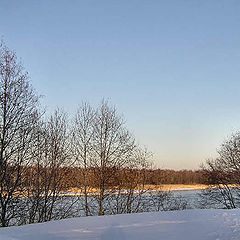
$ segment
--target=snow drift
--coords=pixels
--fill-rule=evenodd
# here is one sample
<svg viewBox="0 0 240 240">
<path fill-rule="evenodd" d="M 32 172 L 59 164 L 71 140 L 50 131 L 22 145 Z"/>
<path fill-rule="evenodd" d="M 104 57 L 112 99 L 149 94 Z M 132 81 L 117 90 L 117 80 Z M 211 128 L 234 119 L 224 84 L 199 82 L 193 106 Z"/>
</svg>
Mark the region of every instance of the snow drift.
<svg viewBox="0 0 240 240">
<path fill-rule="evenodd" d="M 126 240 L 130 239 L 135 240 L 195 240 L 240 240 L 240 210 L 203 210 L 198 209 L 192 210 L 166 212 L 161 212 L 119 215 L 96 217 L 97 216 L 68 219 L 24 226 L 4 228 L 0 229 L 0 240 L 75 240 L 79 239 L 90 240 L 96 239 L 103 240 Z"/>
</svg>

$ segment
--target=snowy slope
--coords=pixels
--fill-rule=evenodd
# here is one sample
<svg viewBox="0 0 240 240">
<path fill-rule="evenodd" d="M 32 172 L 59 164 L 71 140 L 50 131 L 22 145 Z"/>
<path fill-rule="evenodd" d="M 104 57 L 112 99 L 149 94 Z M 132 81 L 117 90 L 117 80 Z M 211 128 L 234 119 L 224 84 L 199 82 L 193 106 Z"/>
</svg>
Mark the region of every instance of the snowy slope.
<svg viewBox="0 0 240 240">
<path fill-rule="evenodd" d="M 234 240 L 240 240 L 240 210 L 201 210 L 191 210 L 167 212 L 162 212 L 122 215 L 95 217 L 85 217 L 55 221 L 39 224 L 28 225 L 19 227 L 0 228 L 0 240 L 75 240 L 79 239 L 90 240 L 96 239 L 105 240 L 123 240 L 127 239 L 140 240 L 185 240 L 189 239 L 194 240 Z"/>
</svg>

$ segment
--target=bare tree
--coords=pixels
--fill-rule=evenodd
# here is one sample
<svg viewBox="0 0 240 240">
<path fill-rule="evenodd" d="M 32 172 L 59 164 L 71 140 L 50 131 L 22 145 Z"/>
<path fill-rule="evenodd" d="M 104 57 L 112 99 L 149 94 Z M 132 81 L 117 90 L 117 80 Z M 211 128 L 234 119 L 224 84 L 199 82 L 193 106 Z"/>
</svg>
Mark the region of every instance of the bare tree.
<svg viewBox="0 0 240 240">
<path fill-rule="evenodd" d="M 111 177 L 115 174 L 117 169 L 125 166 L 128 162 L 133 150 L 135 149 L 135 141 L 131 134 L 126 130 L 123 119 L 122 117 L 118 115 L 116 109 L 108 104 L 107 102 L 103 101 L 97 111 L 96 116 L 94 122 L 94 131 L 92 145 L 92 153 L 91 160 L 93 164 L 96 174 L 99 187 L 99 191 L 98 200 L 99 205 L 98 214 L 103 216 L 104 212 L 104 207 L 103 205 L 105 197 L 110 193 L 107 191 L 110 186 L 108 184 Z"/>
<path fill-rule="evenodd" d="M 53 219 L 59 219 L 67 217 L 72 214 L 72 208 L 73 201 L 64 201 L 64 197 L 61 196 L 61 192 L 65 191 L 68 175 L 68 171 L 71 164 L 70 146 L 69 133 L 66 115 L 63 111 L 56 110 L 53 115 L 49 117 L 46 122 L 40 122 L 38 129 L 35 134 L 35 143 L 31 150 L 32 163 L 27 169 L 23 183 L 25 187 L 24 196 L 24 202 L 22 199 L 22 204 L 23 208 L 20 215 L 18 217 L 18 224 L 20 225 L 28 223 L 42 222 L 49 221 Z"/>
<path fill-rule="evenodd" d="M 228 140 L 223 143 L 218 151 L 218 157 L 212 160 L 208 160 L 203 168 L 205 172 L 205 177 L 209 186 L 209 188 L 202 193 L 202 202 L 206 205 L 217 205 L 221 207 L 230 208 L 235 208 L 240 206 L 240 131 L 231 136 Z"/>
<path fill-rule="evenodd" d="M 0 206 L 1 210 L 0 223 L 3 227 L 8 226 L 9 222 L 14 216 L 18 198 L 21 194 L 22 191 L 21 180 L 24 168 L 28 165 L 31 160 L 30 157 L 30 151 L 34 136 L 34 129 L 39 117 L 37 106 L 38 104 L 38 97 L 35 93 L 29 81 L 28 75 L 21 64 L 18 60 L 16 54 L 1 43 L 0 48 Z"/>
<path fill-rule="evenodd" d="M 78 109 L 74 119 L 73 128 L 73 142 L 72 140 L 73 145 L 74 155 L 76 159 L 75 165 L 82 169 L 83 183 L 84 203 L 85 215 L 88 217 L 89 213 L 88 194 L 90 190 L 89 177 L 89 169 L 92 165 L 91 164 L 91 159 L 92 143 L 94 131 L 94 122 L 96 115 L 95 111 L 91 107 L 88 103 L 83 103 Z"/>
<path fill-rule="evenodd" d="M 146 148 L 142 149 L 138 146 L 134 146 L 136 147 L 132 150 L 127 159 L 124 165 L 118 170 L 114 176 L 114 186 L 112 189 L 111 194 L 107 196 L 106 200 L 107 200 L 108 209 L 105 210 L 109 214 L 136 213 L 139 212 L 148 211 L 147 206 L 149 202 L 145 197 L 145 195 L 148 191 L 146 184 L 146 171 L 151 168 L 151 160 L 152 155 Z"/>
<path fill-rule="evenodd" d="M 141 207 L 141 195 L 145 192 L 146 170 L 149 166 L 149 153 L 146 149 L 142 150 L 135 144 L 135 140 L 131 134 L 127 131 L 122 117 L 118 115 L 116 109 L 103 100 L 100 106 L 96 111 L 88 104 L 84 103 L 78 110 L 74 120 L 73 133 L 73 143 L 75 156 L 83 179 L 84 207 L 86 216 L 90 214 L 90 206 L 92 208 L 91 212 L 94 213 L 97 211 L 98 215 L 140 211 Z M 98 201 L 98 207 L 90 205 L 88 201 L 94 197 L 90 197 L 91 187 L 95 186 L 98 190 L 98 194 L 93 198 Z"/>
<path fill-rule="evenodd" d="M 179 210 L 183 210 L 187 208 L 187 201 L 180 195 L 176 196 L 172 191 L 160 190 L 157 191 L 149 193 L 149 206 L 151 211 L 166 211 Z"/>
</svg>

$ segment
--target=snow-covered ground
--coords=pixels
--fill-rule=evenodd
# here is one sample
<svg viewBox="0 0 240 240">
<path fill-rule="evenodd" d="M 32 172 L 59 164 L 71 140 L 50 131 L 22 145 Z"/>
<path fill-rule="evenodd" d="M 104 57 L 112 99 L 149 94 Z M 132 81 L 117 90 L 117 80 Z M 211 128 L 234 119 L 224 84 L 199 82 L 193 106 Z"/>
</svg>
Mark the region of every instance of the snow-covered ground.
<svg viewBox="0 0 240 240">
<path fill-rule="evenodd" d="M 97 239 L 104 240 L 125 240 L 129 239 L 136 240 L 208 240 L 240 240 L 240 210 L 204 210 L 196 209 L 194 210 L 177 211 L 167 212 L 161 212 L 134 214 L 108 216 L 96 217 L 97 216 L 68 219 L 59 221 L 55 221 L 39 224 L 35 224 L 17 227 L 0 228 L 0 240 L 80 240 L 78 239 L 89 240 Z"/>
</svg>

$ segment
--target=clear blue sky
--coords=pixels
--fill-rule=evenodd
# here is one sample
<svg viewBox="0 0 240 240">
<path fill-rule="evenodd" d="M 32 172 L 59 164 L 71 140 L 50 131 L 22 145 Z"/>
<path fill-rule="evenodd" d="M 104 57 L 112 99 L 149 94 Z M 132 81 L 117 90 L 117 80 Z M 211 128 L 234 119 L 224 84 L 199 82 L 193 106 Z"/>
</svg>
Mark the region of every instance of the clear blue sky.
<svg viewBox="0 0 240 240">
<path fill-rule="evenodd" d="M 153 153 L 158 167 L 181 169 L 197 169 L 200 163 L 216 155 L 216 149 L 224 139 L 233 132 L 240 129 L 240 0 L 225 0 L 194 0 L 110 0 L 106 1 L 92 0 L 28 0 L 0 0 L 0 33 L 8 46 L 16 51 L 18 56 L 22 58 L 24 65 L 29 72 L 34 86 L 40 94 L 45 95 L 42 103 L 48 106 L 49 111 L 59 106 L 72 113 L 83 99 L 95 105 L 104 97 L 110 100 L 126 118 L 128 128 L 135 134 L 140 143 L 147 146 Z"/>
</svg>

